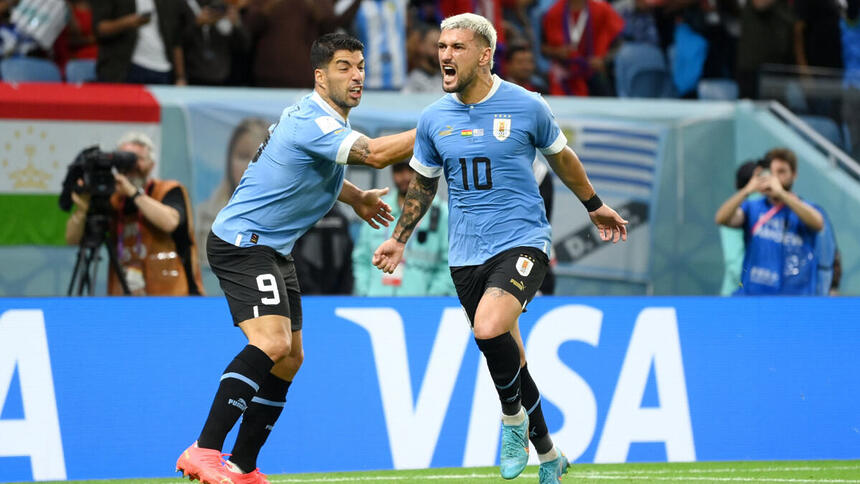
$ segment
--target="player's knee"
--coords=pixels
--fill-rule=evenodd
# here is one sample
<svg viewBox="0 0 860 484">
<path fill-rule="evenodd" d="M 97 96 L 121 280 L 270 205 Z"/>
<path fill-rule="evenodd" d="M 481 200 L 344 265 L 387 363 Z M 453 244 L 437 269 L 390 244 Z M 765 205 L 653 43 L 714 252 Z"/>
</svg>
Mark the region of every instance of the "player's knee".
<svg viewBox="0 0 860 484">
<path fill-rule="evenodd" d="M 507 330 L 502 327 L 502 325 L 498 324 L 494 321 L 488 318 L 482 319 L 476 319 L 476 321 L 473 329 L 475 338 L 480 339 L 490 339 L 505 333 Z"/>
<path fill-rule="evenodd" d="M 269 356 L 272 361 L 276 363 L 289 356 L 291 348 L 290 340 L 282 337 L 268 338 L 267 340 L 256 345 Z"/>
<path fill-rule="evenodd" d="M 299 349 L 298 351 L 295 351 L 288 355 L 285 360 L 286 364 L 294 371 L 298 371 L 302 364 L 304 359 L 304 355 L 303 350 Z"/>
</svg>

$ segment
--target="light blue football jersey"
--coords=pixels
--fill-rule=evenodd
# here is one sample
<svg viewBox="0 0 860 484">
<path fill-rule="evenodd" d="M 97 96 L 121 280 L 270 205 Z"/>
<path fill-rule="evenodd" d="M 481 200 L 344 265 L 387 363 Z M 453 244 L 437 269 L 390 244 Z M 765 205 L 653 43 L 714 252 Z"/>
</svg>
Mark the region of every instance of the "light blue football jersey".
<svg viewBox="0 0 860 484">
<path fill-rule="evenodd" d="M 342 188 L 348 155 L 351 147 L 361 134 L 351 129 L 349 122 L 341 116 L 314 91 L 296 104 L 285 109 L 277 123 L 269 128 L 270 135 L 262 145 L 244 173 L 228 204 L 219 212 L 212 226 L 213 233 L 223 240 L 240 247 L 263 245 L 271 247 L 286 256 L 290 253 L 296 240 L 328 212 L 334 204 Z"/>
<path fill-rule="evenodd" d="M 559 153 L 568 143 L 557 124 L 549 107 L 541 97 L 494 75 L 492 88 L 484 99 L 474 104 L 463 104 L 455 94 L 446 95 L 423 111 L 419 120 L 411 167 L 426 177 L 439 177 L 444 171 L 449 191 L 449 265 L 453 267 L 480 264 L 502 251 L 519 246 L 535 247 L 549 254 L 551 238 L 551 230 L 532 170 L 536 147 L 548 155 Z"/>
</svg>

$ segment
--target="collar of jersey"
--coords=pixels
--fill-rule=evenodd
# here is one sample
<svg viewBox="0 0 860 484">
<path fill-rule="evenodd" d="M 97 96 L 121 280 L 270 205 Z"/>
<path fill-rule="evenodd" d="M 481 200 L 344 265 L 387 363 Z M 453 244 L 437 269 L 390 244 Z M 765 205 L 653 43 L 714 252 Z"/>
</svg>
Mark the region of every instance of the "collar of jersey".
<svg viewBox="0 0 860 484">
<path fill-rule="evenodd" d="M 477 102 L 472 104 L 479 104 L 484 102 L 488 100 L 493 96 L 500 86 L 502 81 L 497 74 L 493 74 L 492 79 L 493 83 L 490 90 L 484 98 Z M 460 99 L 457 93 L 451 93 L 451 98 L 457 102 L 457 103 L 465 105 Z"/>
<path fill-rule="evenodd" d="M 311 95 L 311 99 L 317 103 L 321 107 L 329 114 L 346 125 L 346 120 L 325 101 L 319 94 L 315 89 Z"/>
</svg>

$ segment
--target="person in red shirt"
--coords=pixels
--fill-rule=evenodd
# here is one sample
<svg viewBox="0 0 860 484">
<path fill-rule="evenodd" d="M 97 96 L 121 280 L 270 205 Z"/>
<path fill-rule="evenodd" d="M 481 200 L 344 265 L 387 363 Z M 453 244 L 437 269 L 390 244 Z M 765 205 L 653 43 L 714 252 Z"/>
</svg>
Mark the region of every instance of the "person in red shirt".
<svg viewBox="0 0 860 484">
<path fill-rule="evenodd" d="M 624 28 L 624 21 L 607 2 L 592 0 L 558 0 L 547 12 L 542 20 L 543 30 L 542 53 L 552 61 L 549 73 L 550 93 L 554 95 L 611 95 L 611 87 L 606 78 L 606 66 L 605 59 L 613 42 Z"/>
<path fill-rule="evenodd" d="M 67 29 L 71 35 L 69 37 L 70 59 L 91 59 L 96 60 L 98 57 L 98 49 L 92 23 L 92 13 L 88 0 L 77 0 L 70 2 L 72 15 Z"/>
<path fill-rule="evenodd" d="M 506 62 L 505 73 L 505 80 L 516 84 L 530 91 L 545 94 L 547 90 L 544 82 L 540 77 L 536 75 L 536 68 L 532 51 L 530 45 L 519 43 L 513 43 L 508 48 L 505 58 Z"/>
<path fill-rule="evenodd" d="M 55 41 L 53 49 L 54 55 L 54 62 L 63 69 L 69 60 L 78 59 L 89 59 L 96 60 L 98 56 L 98 49 L 92 25 L 92 12 L 90 8 L 89 0 L 74 0 L 67 3 L 70 13 L 68 24 Z"/>
</svg>

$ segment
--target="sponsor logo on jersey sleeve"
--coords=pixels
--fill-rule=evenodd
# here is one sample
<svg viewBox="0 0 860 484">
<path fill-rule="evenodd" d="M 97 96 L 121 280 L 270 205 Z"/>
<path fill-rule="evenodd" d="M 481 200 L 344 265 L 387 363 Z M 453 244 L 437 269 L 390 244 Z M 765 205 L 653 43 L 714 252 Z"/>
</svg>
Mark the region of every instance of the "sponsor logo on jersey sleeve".
<svg viewBox="0 0 860 484">
<path fill-rule="evenodd" d="M 439 131 L 437 135 L 440 137 L 444 137 L 449 135 L 452 134 L 453 128 L 452 126 L 448 125 L 446 125 L 446 129 L 442 130 Z"/>
</svg>

